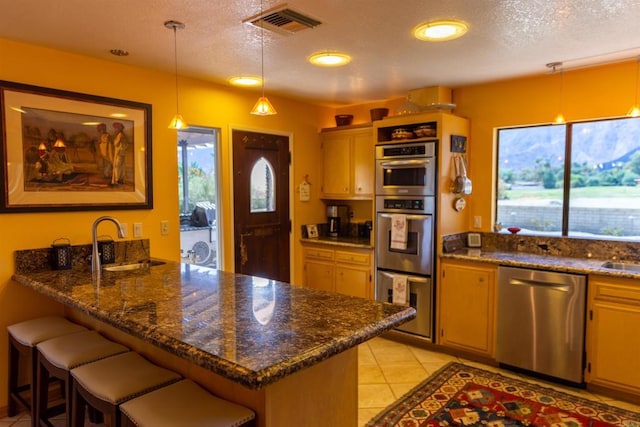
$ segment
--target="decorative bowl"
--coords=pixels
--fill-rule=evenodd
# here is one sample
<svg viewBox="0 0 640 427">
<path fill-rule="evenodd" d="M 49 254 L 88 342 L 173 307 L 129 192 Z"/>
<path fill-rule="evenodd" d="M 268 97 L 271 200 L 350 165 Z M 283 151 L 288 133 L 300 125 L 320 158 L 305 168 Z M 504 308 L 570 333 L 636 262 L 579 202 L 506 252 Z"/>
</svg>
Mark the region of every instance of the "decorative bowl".
<svg viewBox="0 0 640 427">
<path fill-rule="evenodd" d="M 336 115 L 335 118 L 337 127 L 338 126 L 344 126 L 351 125 L 353 120 L 353 115 Z"/>
</svg>

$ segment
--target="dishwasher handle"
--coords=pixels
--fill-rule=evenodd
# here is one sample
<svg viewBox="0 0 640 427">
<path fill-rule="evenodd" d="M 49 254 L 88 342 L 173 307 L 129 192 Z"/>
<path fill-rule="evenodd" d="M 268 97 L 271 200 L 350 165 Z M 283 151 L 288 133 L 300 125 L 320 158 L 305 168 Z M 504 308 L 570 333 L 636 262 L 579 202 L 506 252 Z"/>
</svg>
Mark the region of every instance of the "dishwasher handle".
<svg viewBox="0 0 640 427">
<path fill-rule="evenodd" d="M 563 292 L 569 292 L 569 285 L 564 285 L 547 282 L 532 280 L 512 278 L 508 280 L 510 285 L 523 286 L 538 287 L 550 290 L 553 290 Z"/>
</svg>

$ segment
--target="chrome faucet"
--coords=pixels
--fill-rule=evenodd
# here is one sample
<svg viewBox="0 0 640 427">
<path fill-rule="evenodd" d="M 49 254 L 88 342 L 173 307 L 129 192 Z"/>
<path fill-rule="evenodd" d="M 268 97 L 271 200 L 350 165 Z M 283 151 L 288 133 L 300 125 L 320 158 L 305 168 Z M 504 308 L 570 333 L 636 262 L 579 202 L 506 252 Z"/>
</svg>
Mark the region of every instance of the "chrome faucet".
<svg viewBox="0 0 640 427">
<path fill-rule="evenodd" d="M 92 226 L 92 273 L 96 273 L 99 275 L 101 270 L 100 255 L 98 250 L 97 233 L 97 228 L 100 223 L 104 221 L 110 221 L 114 223 L 117 227 L 118 231 L 118 237 L 123 238 L 125 237 L 123 229 L 121 224 L 116 218 L 109 216 L 102 216 L 95 220 Z"/>
</svg>

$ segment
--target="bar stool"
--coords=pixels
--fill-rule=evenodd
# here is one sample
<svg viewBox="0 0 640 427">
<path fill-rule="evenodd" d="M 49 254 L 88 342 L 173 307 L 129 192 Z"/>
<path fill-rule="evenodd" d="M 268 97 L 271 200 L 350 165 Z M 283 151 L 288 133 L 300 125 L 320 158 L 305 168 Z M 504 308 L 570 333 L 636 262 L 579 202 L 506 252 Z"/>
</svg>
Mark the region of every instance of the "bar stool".
<svg viewBox="0 0 640 427">
<path fill-rule="evenodd" d="M 83 365 L 71 370 L 72 380 L 72 427 L 79 427 L 83 425 L 85 414 L 85 403 L 110 418 L 111 425 L 118 427 L 121 421 L 119 407 L 121 403 L 161 387 L 168 385 L 181 379 L 180 375 L 167 369 L 154 365 L 135 352 L 128 352 Z"/>
<path fill-rule="evenodd" d="M 88 330 L 84 327 L 71 322 L 60 316 L 47 316 L 9 325 L 7 329 L 9 338 L 8 372 L 8 407 L 7 412 L 8 416 L 16 416 L 18 409 L 18 404 L 30 412 L 32 425 L 36 425 L 35 413 L 37 381 L 36 371 L 37 355 L 36 345 L 41 342 L 53 338 Z M 19 368 L 21 360 L 28 365 L 29 384 L 19 385 Z M 30 393 L 28 397 L 22 396 L 28 389 Z"/>
<path fill-rule="evenodd" d="M 67 416 L 67 426 L 71 426 L 72 385 L 70 370 L 79 366 L 129 351 L 127 347 L 109 340 L 105 338 L 95 331 L 86 331 L 47 340 L 37 344 L 37 394 L 35 415 L 38 423 L 49 424 L 49 418 L 66 412 Z M 64 391 L 65 403 L 48 408 L 48 393 L 50 376 L 64 381 Z"/>
<path fill-rule="evenodd" d="M 122 427 L 235 427 L 252 425 L 256 414 L 250 409 L 214 396 L 190 380 L 186 379 L 127 401 L 120 406 Z"/>
</svg>

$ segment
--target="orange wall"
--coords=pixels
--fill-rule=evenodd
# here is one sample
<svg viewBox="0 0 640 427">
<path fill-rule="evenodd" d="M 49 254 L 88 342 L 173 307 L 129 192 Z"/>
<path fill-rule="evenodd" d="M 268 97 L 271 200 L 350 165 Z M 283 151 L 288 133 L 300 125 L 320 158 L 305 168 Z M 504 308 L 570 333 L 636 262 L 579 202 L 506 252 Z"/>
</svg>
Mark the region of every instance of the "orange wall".
<svg viewBox="0 0 640 427">
<path fill-rule="evenodd" d="M 471 131 L 469 140 L 470 174 L 473 181 L 473 193 L 469 198 L 470 222 L 475 215 L 482 216 L 482 231 L 491 231 L 494 220 L 493 194 L 495 186 L 494 170 L 495 152 L 494 131 L 499 127 L 551 123 L 557 115 L 560 103 L 560 74 L 546 74 L 524 78 L 454 89 L 455 113 L 471 119 Z M 566 121 L 573 121 L 624 116 L 634 101 L 636 64 L 634 60 L 620 63 L 564 72 L 562 96 L 563 111 Z"/>
<path fill-rule="evenodd" d="M 473 194 L 467 198 L 467 229 L 472 230 L 473 216 L 480 216 L 482 221 L 481 231 L 491 231 L 494 220 L 493 206 L 495 146 L 494 133 L 498 127 L 551 123 L 557 115 L 560 103 L 560 73 L 551 74 L 542 69 L 541 74 L 524 78 L 500 81 L 453 89 L 453 102 L 457 106 L 451 113 L 470 119 L 470 134 L 468 144 L 469 174 L 473 184 Z M 624 116 L 634 100 L 636 61 L 628 61 L 609 65 L 565 71 L 563 79 L 563 113 L 567 121 L 573 121 Z M 401 98 L 339 108 L 337 114 L 354 114 L 354 124 L 370 121 L 369 108 L 388 107 L 392 117 L 394 108 L 406 100 Z"/>
<path fill-rule="evenodd" d="M 150 210 L 53 213 L 0 214 L 0 408 L 6 405 L 6 344 L 6 325 L 44 313 L 61 312 L 61 307 L 45 298 L 12 282 L 15 250 L 48 247 L 55 238 L 68 237 L 74 245 L 90 243 L 92 222 L 100 215 L 111 215 L 128 224 L 131 236 L 133 222 L 143 222 L 144 237 L 151 239 L 151 256 L 179 260 L 179 248 L 176 132 L 166 128 L 175 111 L 175 75 L 125 65 L 126 60 L 105 61 L 26 44 L 0 39 L 0 80 L 9 81 L 152 104 L 152 124 L 154 209 Z M 320 158 L 319 129 L 333 125 L 334 110 L 278 97 L 268 96 L 280 114 L 268 117 L 252 116 L 249 112 L 258 96 L 257 92 L 229 88 L 200 81 L 180 78 L 180 112 L 191 125 L 221 128 L 222 153 L 221 212 L 224 230 L 231 230 L 230 127 L 237 127 L 291 134 L 293 158 L 291 176 L 292 187 L 298 185 L 307 174 L 311 182 L 320 182 L 320 169 L 316 159 Z M 324 222 L 324 206 L 318 198 L 318 188 L 311 187 L 312 199 L 308 202 L 300 202 L 293 187 L 291 201 L 293 226 L 292 249 L 292 283 L 302 284 L 300 237 L 300 224 Z M 229 231 L 223 237 L 224 251 L 230 255 L 224 258 L 224 269 L 233 270 L 233 240 Z M 169 236 L 160 236 L 160 220 L 170 220 Z"/>
</svg>

